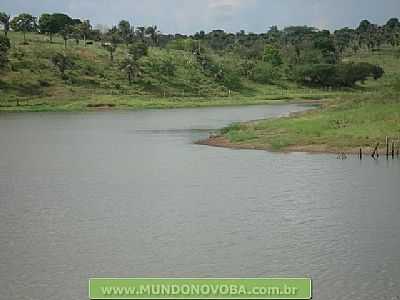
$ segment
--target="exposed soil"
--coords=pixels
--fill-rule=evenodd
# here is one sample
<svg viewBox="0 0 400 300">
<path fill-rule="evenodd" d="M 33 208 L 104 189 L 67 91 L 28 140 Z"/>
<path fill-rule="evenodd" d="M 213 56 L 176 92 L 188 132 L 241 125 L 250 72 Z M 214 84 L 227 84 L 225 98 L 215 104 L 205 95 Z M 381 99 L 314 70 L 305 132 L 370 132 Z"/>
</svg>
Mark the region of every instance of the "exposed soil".
<svg viewBox="0 0 400 300">
<path fill-rule="evenodd" d="M 195 143 L 201 145 L 206 145 L 215 147 L 219 147 L 235 149 L 261 150 L 275 152 L 291 153 L 292 152 L 304 152 L 312 154 L 321 154 L 325 153 L 341 155 L 344 154 L 352 154 L 359 155 L 360 151 L 360 147 L 338 148 L 333 148 L 328 145 L 295 145 L 286 147 L 281 149 L 277 151 L 273 149 L 270 145 L 255 145 L 243 143 L 233 143 L 229 141 L 226 137 L 222 136 L 214 136 L 204 140 Z M 371 156 L 375 148 L 369 147 L 362 147 L 363 156 Z M 381 156 L 386 155 L 386 149 L 379 149 L 379 155 Z"/>
</svg>

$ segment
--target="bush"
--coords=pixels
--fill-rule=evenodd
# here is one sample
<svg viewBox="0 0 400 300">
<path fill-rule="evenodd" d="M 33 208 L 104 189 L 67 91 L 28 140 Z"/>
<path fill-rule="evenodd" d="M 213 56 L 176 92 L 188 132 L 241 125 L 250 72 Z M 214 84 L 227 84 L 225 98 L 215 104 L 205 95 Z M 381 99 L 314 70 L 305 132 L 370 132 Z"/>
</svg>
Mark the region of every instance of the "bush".
<svg viewBox="0 0 400 300">
<path fill-rule="evenodd" d="M 265 84 L 271 83 L 275 80 L 279 79 L 280 78 L 280 74 L 279 69 L 273 66 L 272 64 L 264 62 L 259 62 L 254 68 L 251 74 L 250 75 L 250 79 L 258 83 Z"/>
<path fill-rule="evenodd" d="M 0 38 L 0 69 L 5 67 L 8 61 L 7 54 L 11 46 L 10 44 L 10 40 L 6 37 L 1 35 Z"/>
<path fill-rule="evenodd" d="M 51 59 L 52 64 L 57 68 L 61 75 L 62 79 L 67 79 L 67 76 L 65 75 L 65 71 L 72 68 L 74 65 L 74 61 L 72 57 L 71 56 L 64 53 L 57 52 Z"/>
<path fill-rule="evenodd" d="M 221 80 L 224 86 L 232 90 L 236 90 L 240 89 L 242 85 L 240 76 L 235 70 L 230 68 L 226 66 L 224 66 L 223 69 L 223 76 L 222 80 Z"/>
<path fill-rule="evenodd" d="M 300 66 L 295 69 L 295 75 L 294 77 L 297 82 L 307 85 L 325 87 L 352 87 L 359 81 L 363 82 L 370 77 L 374 78 L 376 80 L 382 77 L 385 71 L 379 66 L 363 62 L 361 63 L 349 63 L 336 65 L 326 64 L 320 64 Z"/>
<path fill-rule="evenodd" d="M 263 60 L 268 63 L 272 64 L 274 66 L 278 66 L 282 64 L 283 63 L 282 58 L 280 52 L 278 48 L 272 45 L 266 45 L 264 51 Z"/>
</svg>

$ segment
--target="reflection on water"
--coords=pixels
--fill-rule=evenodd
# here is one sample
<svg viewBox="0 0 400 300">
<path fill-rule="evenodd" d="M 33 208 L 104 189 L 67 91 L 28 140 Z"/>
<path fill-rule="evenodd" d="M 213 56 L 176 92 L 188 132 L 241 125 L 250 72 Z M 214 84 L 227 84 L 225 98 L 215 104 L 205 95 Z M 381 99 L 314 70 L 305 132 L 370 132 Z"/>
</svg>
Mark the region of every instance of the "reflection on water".
<svg viewBox="0 0 400 300">
<path fill-rule="evenodd" d="M 233 150 L 194 145 L 193 141 L 207 136 L 210 129 L 219 128 L 232 122 L 264 118 L 303 109 L 297 106 L 254 106 L 245 107 L 94 113 L 0 114 L 0 299 L 87 299 L 87 278 L 92 277 L 172 276 L 181 277 L 204 277 L 311 276 L 314 280 L 315 299 L 392 299 L 400 294 L 400 203 L 399 196 L 400 160 L 365 160 L 361 162 L 354 156 L 342 161 L 331 155 L 275 154 L 262 151 Z"/>
</svg>

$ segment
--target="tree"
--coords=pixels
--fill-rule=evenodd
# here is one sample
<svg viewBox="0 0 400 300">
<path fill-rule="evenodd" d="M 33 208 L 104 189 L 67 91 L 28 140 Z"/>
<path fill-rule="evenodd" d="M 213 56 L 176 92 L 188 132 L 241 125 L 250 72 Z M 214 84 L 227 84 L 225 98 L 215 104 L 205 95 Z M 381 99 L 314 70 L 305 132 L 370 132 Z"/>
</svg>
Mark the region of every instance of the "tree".
<svg viewBox="0 0 400 300">
<path fill-rule="evenodd" d="M 261 63 L 258 63 L 255 67 L 250 77 L 250 79 L 256 82 L 263 84 L 271 84 L 274 80 L 279 79 L 280 75 L 278 69 L 273 66 L 272 64 L 265 62 Z"/>
<path fill-rule="evenodd" d="M 391 18 L 384 26 L 384 30 L 387 42 L 394 47 L 399 45 L 400 43 L 400 23 L 399 19 L 395 18 Z"/>
<path fill-rule="evenodd" d="M 103 43 L 103 47 L 108 51 L 110 55 L 110 59 L 112 63 L 114 60 L 114 54 L 117 48 L 117 44 L 116 43 L 106 42 L 107 43 Z"/>
<path fill-rule="evenodd" d="M 130 55 L 131 55 L 133 59 L 138 61 L 140 59 L 144 56 L 147 56 L 148 52 L 148 46 L 143 42 L 136 42 L 130 46 L 128 51 Z"/>
<path fill-rule="evenodd" d="M 364 82 L 367 78 L 371 77 L 376 80 L 382 77 L 384 70 L 379 66 L 363 62 L 361 63 L 350 63 L 334 65 L 330 64 L 318 64 L 301 66 L 296 68 L 295 73 L 295 80 L 302 84 L 314 86 L 335 87 L 352 87 L 359 81 Z"/>
<path fill-rule="evenodd" d="M 67 43 L 69 38 L 74 35 L 75 30 L 75 26 L 71 25 L 67 25 L 59 32 L 61 36 L 62 36 L 64 41 L 64 46 L 66 50 L 67 47 Z"/>
<path fill-rule="evenodd" d="M 131 55 L 129 55 L 121 62 L 120 67 L 120 69 L 125 71 L 127 73 L 129 84 L 133 84 L 131 83 L 136 80 L 140 75 L 141 73 L 141 69 L 138 61 L 134 59 Z"/>
<path fill-rule="evenodd" d="M 7 37 L 9 29 L 10 29 L 10 15 L 8 15 L 4 12 L 0 12 L 0 22 L 3 26 L 5 35 Z"/>
<path fill-rule="evenodd" d="M 146 31 L 145 27 L 137 27 L 136 31 L 135 32 L 137 37 L 143 41 L 145 40 L 145 29 Z"/>
<path fill-rule="evenodd" d="M 51 14 L 45 13 L 43 13 L 40 17 L 39 19 L 38 26 L 40 33 L 48 33 L 50 37 L 50 44 L 52 41 L 52 35 L 57 32 L 53 32 L 52 23 L 52 18 Z"/>
<path fill-rule="evenodd" d="M 11 46 L 10 44 L 10 40 L 6 37 L 4 36 L 0 36 L 0 69 L 4 68 L 6 65 L 8 61 L 7 55 L 9 50 Z"/>
<path fill-rule="evenodd" d="M 104 35 L 105 42 L 102 43 L 102 45 L 110 54 L 110 59 L 112 63 L 114 60 L 114 53 L 116 50 L 119 43 L 121 43 L 121 39 L 117 29 L 118 28 L 114 27 L 113 28 L 109 30 L 105 36 Z"/>
<path fill-rule="evenodd" d="M 320 50 L 322 54 L 325 63 L 329 63 L 334 64 L 337 62 L 337 56 L 336 49 L 334 41 L 334 38 L 333 38 L 328 30 L 322 30 L 324 31 L 319 31 L 315 33 L 311 36 L 313 44 L 313 48 Z"/>
<path fill-rule="evenodd" d="M 385 26 L 386 27 L 390 29 L 391 30 L 393 30 L 397 28 L 400 28 L 400 22 L 398 18 L 392 18 L 388 20 Z"/>
<path fill-rule="evenodd" d="M 174 75 L 176 71 L 176 66 L 174 62 L 171 57 L 166 57 L 168 58 L 163 59 L 160 65 L 160 69 L 159 72 L 163 75 L 164 75 L 168 77 L 174 76 Z"/>
<path fill-rule="evenodd" d="M 62 80 L 63 79 L 67 79 L 67 76 L 65 75 L 65 71 L 73 67 L 74 63 L 71 57 L 63 53 L 57 52 L 51 59 L 51 61 L 58 70 L 60 72 Z"/>
<path fill-rule="evenodd" d="M 270 43 L 275 44 L 279 43 L 282 34 L 279 30 L 277 26 L 271 26 L 266 35 L 267 42 Z"/>
<path fill-rule="evenodd" d="M 84 46 L 86 47 L 86 40 L 89 35 L 90 35 L 92 27 L 89 20 L 84 20 L 84 21 L 77 25 L 77 30 L 82 38 L 83 38 L 84 42 Z"/>
<path fill-rule="evenodd" d="M 295 54 L 295 62 L 298 63 L 300 59 L 301 53 L 301 51 L 306 48 L 302 46 L 311 35 L 317 31 L 314 27 L 302 26 L 292 26 L 284 29 L 283 36 L 283 40 L 286 46 L 287 47 L 291 46 L 294 48 Z"/>
<path fill-rule="evenodd" d="M 148 47 L 144 42 L 140 41 L 131 45 L 129 48 L 127 57 L 121 62 L 120 66 L 121 70 L 125 70 L 128 76 L 128 79 L 130 84 L 134 81 L 140 76 L 141 72 L 140 59 L 148 54 Z"/>
<path fill-rule="evenodd" d="M 366 45 L 369 50 L 370 50 L 374 48 L 378 45 L 379 47 L 380 42 L 379 37 L 380 39 L 380 28 L 375 24 L 370 23 L 368 20 L 364 20 L 360 22 L 360 24 L 356 30 L 356 31 L 359 36 L 359 47 L 361 48 Z"/>
<path fill-rule="evenodd" d="M 351 43 L 355 36 L 355 31 L 346 27 L 341 29 L 334 32 L 334 39 L 337 53 L 341 56 L 342 56 L 345 50 L 346 49 L 350 47 Z"/>
<path fill-rule="evenodd" d="M 24 44 L 26 44 L 26 32 L 32 32 L 36 30 L 37 26 L 36 21 L 36 17 L 26 13 L 23 13 L 12 19 L 11 24 L 10 22 L 11 28 L 15 31 L 21 31 L 23 32 L 24 40 Z"/>
<path fill-rule="evenodd" d="M 131 26 L 129 22 L 125 20 L 121 20 L 118 25 L 118 31 L 120 35 L 122 40 L 128 45 L 128 43 L 132 40 L 133 34 L 132 34 L 134 30 Z"/>
<path fill-rule="evenodd" d="M 150 26 L 146 28 L 145 33 L 150 36 L 151 40 L 154 46 L 158 44 L 158 36 L 160 32 L 159 33 L 158 29 L 156 25 L 152 26 Z"/>
<path fill-rule="evenodd" d="M 278 66 L 282 64 L 282 58 L 280 52 L 278 48 L 272 45 L 266 45 L 264 49 L 263 60 L 273 65 L 274 66 Z"/>
<path fill-rule="evenodd" d="M 68 25 L 72 25 L 74 22 L 72 18 L 71 18 L 67 15 L 59 13 L 50 14 L 44 13 L 46 14 L 42 14 L 39 20 L 39 29 L 41 33 L 45 33 L 49 34 L 50 38 L 50 42 L 52 42 L 52 38 L 54 34 L 59 33 Z"/>
</svg>

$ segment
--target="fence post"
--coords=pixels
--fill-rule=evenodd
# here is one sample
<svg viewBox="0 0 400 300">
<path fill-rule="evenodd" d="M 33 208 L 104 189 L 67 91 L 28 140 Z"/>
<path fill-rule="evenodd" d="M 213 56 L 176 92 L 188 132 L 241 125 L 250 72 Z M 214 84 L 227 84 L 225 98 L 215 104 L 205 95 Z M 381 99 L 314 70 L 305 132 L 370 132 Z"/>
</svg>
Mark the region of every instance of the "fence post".
<svg viewBox="0 0 400 300">
<path fill-rule="evenodd" d="M 378 148 L 380 144 L 379 142 L 378 142 L 371 156 L 375 159 L 375 156 L 376 154 L 378 159 L 379 157 L 379 155 Z"/>
<path fill-rule="evenodd" d="M 394 159 L 395 155 L 395 144 L 393 140 L 392 142 L 392 159 Z"/>
<path fill-rule="evenodd" d="M 387 135 L 386 138 L 386 156 L 388 160 L 389 154 L 389 139 Z"/>
</svg>

